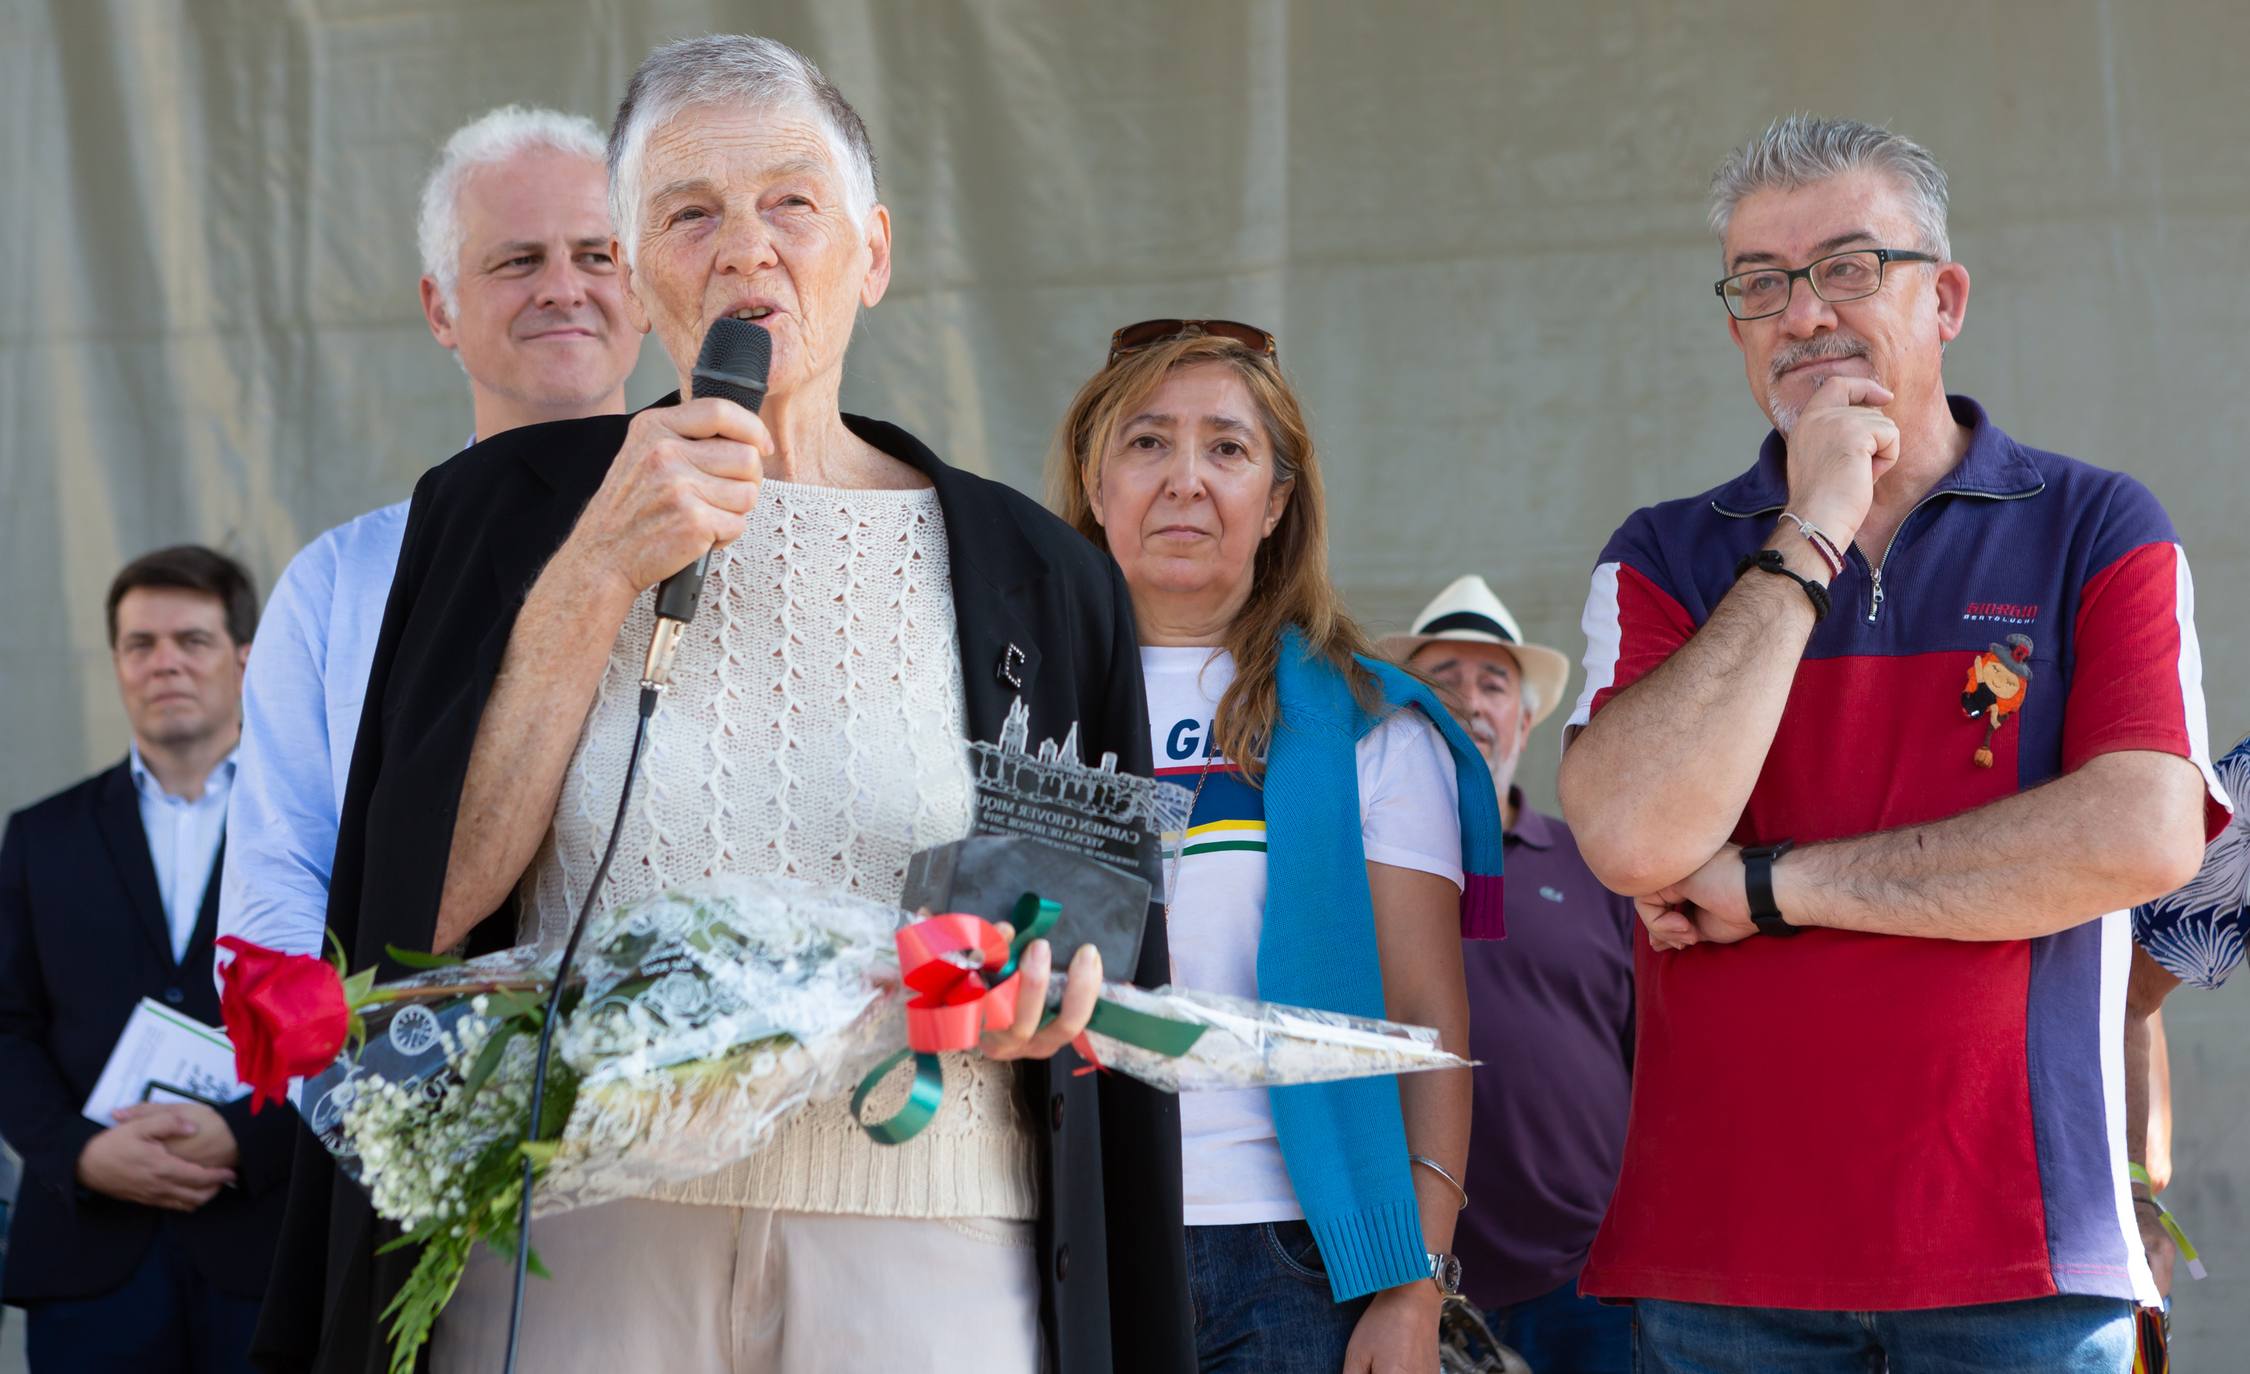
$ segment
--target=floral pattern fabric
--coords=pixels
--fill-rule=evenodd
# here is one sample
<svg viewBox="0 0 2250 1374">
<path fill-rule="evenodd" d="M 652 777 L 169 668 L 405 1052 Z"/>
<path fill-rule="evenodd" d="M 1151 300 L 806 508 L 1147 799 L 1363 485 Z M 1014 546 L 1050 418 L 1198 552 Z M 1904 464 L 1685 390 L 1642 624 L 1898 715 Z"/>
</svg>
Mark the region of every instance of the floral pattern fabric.
<svg viewBox="0 0 2250 1374">
<path fill-rule="evenodd" d="M 2203 863 L 2195 878 L 2179 890 L 2133 910 L 2134 939 L 2162 966 L 2188 984 L 2209 988 L 2219 987 L 2244 961 L 2246 924 L 2250 924 L 2250 737 L 2245 738 L 2215 764 L 2215 771 L 2236 807 L 2231 823 L 2207 846 Z"/>
</svg>

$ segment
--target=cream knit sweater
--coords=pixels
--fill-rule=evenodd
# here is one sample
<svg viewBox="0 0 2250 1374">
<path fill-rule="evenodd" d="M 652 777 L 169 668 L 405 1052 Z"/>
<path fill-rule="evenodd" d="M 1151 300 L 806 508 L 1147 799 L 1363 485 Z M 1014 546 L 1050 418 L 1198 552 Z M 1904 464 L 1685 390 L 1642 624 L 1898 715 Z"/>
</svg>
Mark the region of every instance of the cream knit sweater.
<svg viewBox="0 0 2250 1374">
<path fill-rule="evenodd" d="M 827 489 L 767 479 L 744 534 L 715 559 L 701 612 L 680 643 L 671 686 L 653 720 L 640 781 L 601 904 L 613 907 L 715 872 L 784 875 L 896 903 L 912 851 L 966 835 L 972 820 L 972 780 L 962 748 L 964 711 L 945 528 L 934 492 Z M 851 1119 L 844 1098 L 812 1103 L 784 1126 L 774 1144 L 745 1164 L 651 1195 L 689 1203 L 882 1216 L 1033 1219 L 1038 1205 L 1030 1141 L 1016 1115 L 1010 1069 L 974 1055 L 949 1055 L 945 1104 L 931 1125 L 905 1146 L 876 1146 Z M 643 595 L 625 622 L 563 785 L 555 822 L 527 878 L 521 936 L 560 944 L 605 845 L 634 725 L 642 656 L 653 625 L 653 593 Z M 906 1091 L 903 1072 L 868 1104 L 871 1119 L 889 1113 Z"/>
</svg>

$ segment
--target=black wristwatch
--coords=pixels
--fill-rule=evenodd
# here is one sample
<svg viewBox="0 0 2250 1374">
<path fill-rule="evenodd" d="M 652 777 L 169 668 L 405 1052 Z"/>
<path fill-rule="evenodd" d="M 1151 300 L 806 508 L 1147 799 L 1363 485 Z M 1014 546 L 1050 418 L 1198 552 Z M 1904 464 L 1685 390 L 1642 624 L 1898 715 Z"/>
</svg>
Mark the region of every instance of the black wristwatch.
<svg viewBox="0 0 2250 1374">
<path fill-rule="evenodd" d="M 1785 921 L 1776 904 L 1772 884 L 1773 864 L 1793 847 L 1793 841 L 1785 839 L 1776 843 L 1745 848 L 1740 852 L 1745 871 L 1745 883 L 1750 917 L 1762 934 L 1773 936 L 1795 936 L 1802 928 Z"/>
</svg>

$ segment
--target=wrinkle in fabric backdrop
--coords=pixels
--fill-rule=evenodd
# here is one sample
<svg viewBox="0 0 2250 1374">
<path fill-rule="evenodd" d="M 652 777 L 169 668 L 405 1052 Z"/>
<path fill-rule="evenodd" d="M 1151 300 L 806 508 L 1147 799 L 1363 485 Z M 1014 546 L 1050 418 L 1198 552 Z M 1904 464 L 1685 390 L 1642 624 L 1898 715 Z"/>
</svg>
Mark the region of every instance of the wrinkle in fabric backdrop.
<svg viewBox="0 0 2250 1374">
<path fill-rule="evenodd" d="M 2250 482 L 2240 474 L 2250 421 L 2250 145 L 2238 54 L 2250 50 L 2250 9 L 2227 0 L 1904 3 L 1869 12 L 1711 0 L 1632 4 L 839 0 L 715 4 L 710 0 L 0 0 L 0 237 L 17 259 L 0 278 L 0 761 L 0 806 L 18 807 L 121 755 L 126 738 L 103 643 L 101 596 L 117 566 L 148 547 L 195 538 L 242 556 L 265 588 L 306 538 L 407 492 L 471 427 L 463 376 L 429 339 L 415 299 L 414 197 L 443 136 L 489 106 L 516 99 L 608 118 L 633 64 L 657 41 L 718 28 L 771 33 L 820 60 L 869 119 L 897 232 L 895 281 L 850 354 L 845 404 L 905 423 L 955 462 L 1037 490 L 1051 426 L 1117 324 L 1156 315 L 1225 315 L 1271 326 L 1310 407 L 1328 470 L 1337 576 L 1372 630 L 1392 628 L 1459 571 L 1486 572 L 1533 636 L 1575 653 L 1586 573 L 1605 536 L 1633 506 L 1708 486 L 1744 466 L 1762 430 L 1708 283 L 1718 274 L 1701 195 L 1717 158 L 1774 114 L 1802 107 L 1887 122 L 1931 146 L 1954 176 L 1953 244 L 1975 278 L 1969 321 L 1947 373 L 2020 438 L 2138 474 L 2172 510 L 2195 566 L 2213 741 L 2250 732 Z M 2181 1116 L 2182 1210 L 2203 1217 L 2216 1277 L 2183 1297 L 2182 1334 L 2212 1350 L 2250 1343 L 2250 1171 L 2215 1146 L 2250 1123 L 2238 1047 L 2250 1016 L 2184 997 L 2170 1011 Z M 1536 803 L 1552 804 L 1553 726 L 1533 741 L 1523 780 Z M 636 405 L 673 385 L 653 343 L 627 390 Z"/>
</svg>

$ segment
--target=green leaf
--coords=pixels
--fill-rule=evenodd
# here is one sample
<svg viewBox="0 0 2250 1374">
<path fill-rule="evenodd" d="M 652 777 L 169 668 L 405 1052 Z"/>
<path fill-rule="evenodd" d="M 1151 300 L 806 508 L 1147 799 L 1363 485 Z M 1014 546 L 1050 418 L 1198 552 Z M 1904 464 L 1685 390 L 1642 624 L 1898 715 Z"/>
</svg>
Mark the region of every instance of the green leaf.
<svg viewBox="0 0 2250 1374">
<path fill-rule="evenodd" d="M 526 1260 L 527 1272 L 541 1279 L 551 1281 L 553 1276 L 544 1264 L 536 1250 L 531 1250 L 527 1253 Z"/>
<path fill-rule="evenodd" d="M 420 969 L 435 969 L 455 967 L 464 962 L 460 957 L 405 949 L 395 945 L 386 945 L 386 953 L 394 961 L 409 968 Z"/>
<path fill-rule="evenodd" d="M 547 1097 L 542 1106 L 543 1120 L 535 1134 L 542 1141 L 554 1141 L 560 1138 L 574 1109 L 579 1081 L 578 1075 L 562 1061 L 558 1050 L 554 1053 L 549 1069 Z"/>
<path fill-rule="evenodd" d="M 347 1006 L 356 1009 L 364 1006 L 370 1001 L 375 982 L 377 970 L 372 967 L 344 979 L 343 986 L 344 999 Z"/>
<path fill-rule="evenodd" d="M 510 1041 L 515 1037 L 510 1030 L 503 1028 L 495 1031 L 482 1047 L 464 1082 L 463 1092 L 465 1097 L 473 1097 L 482 1088 L 499 1066 Z"/>
<path fill-rule="evenodd" d="M 537 1019 L 542 1013 L 547 993 L 534 989 L 519 989 L 496 992 L 488 995 L 486 1015 L 496 1020 L 509 1021 L 529 1016 Z"/>
<path fill-rule="evenodd" d="M 559 1147 L 559 1141 L 524 1141 L 517 1147 L 522 1154 L 531 1159 L 536 1167 L 545 1168 L 551 1165 Z"/>
<path fill-rule="evenodd" d="M 453 1235 L 449 1226 L 426 1246 L 408 1278 L 381 1315 L 393 1319 L 390 1331 L 392 1374 L 411 1374 L 421 1349 L 429 1339 L 437 1319 L 459 1286 L 473 1243 L 469 1237 Z"/>
</svg>

